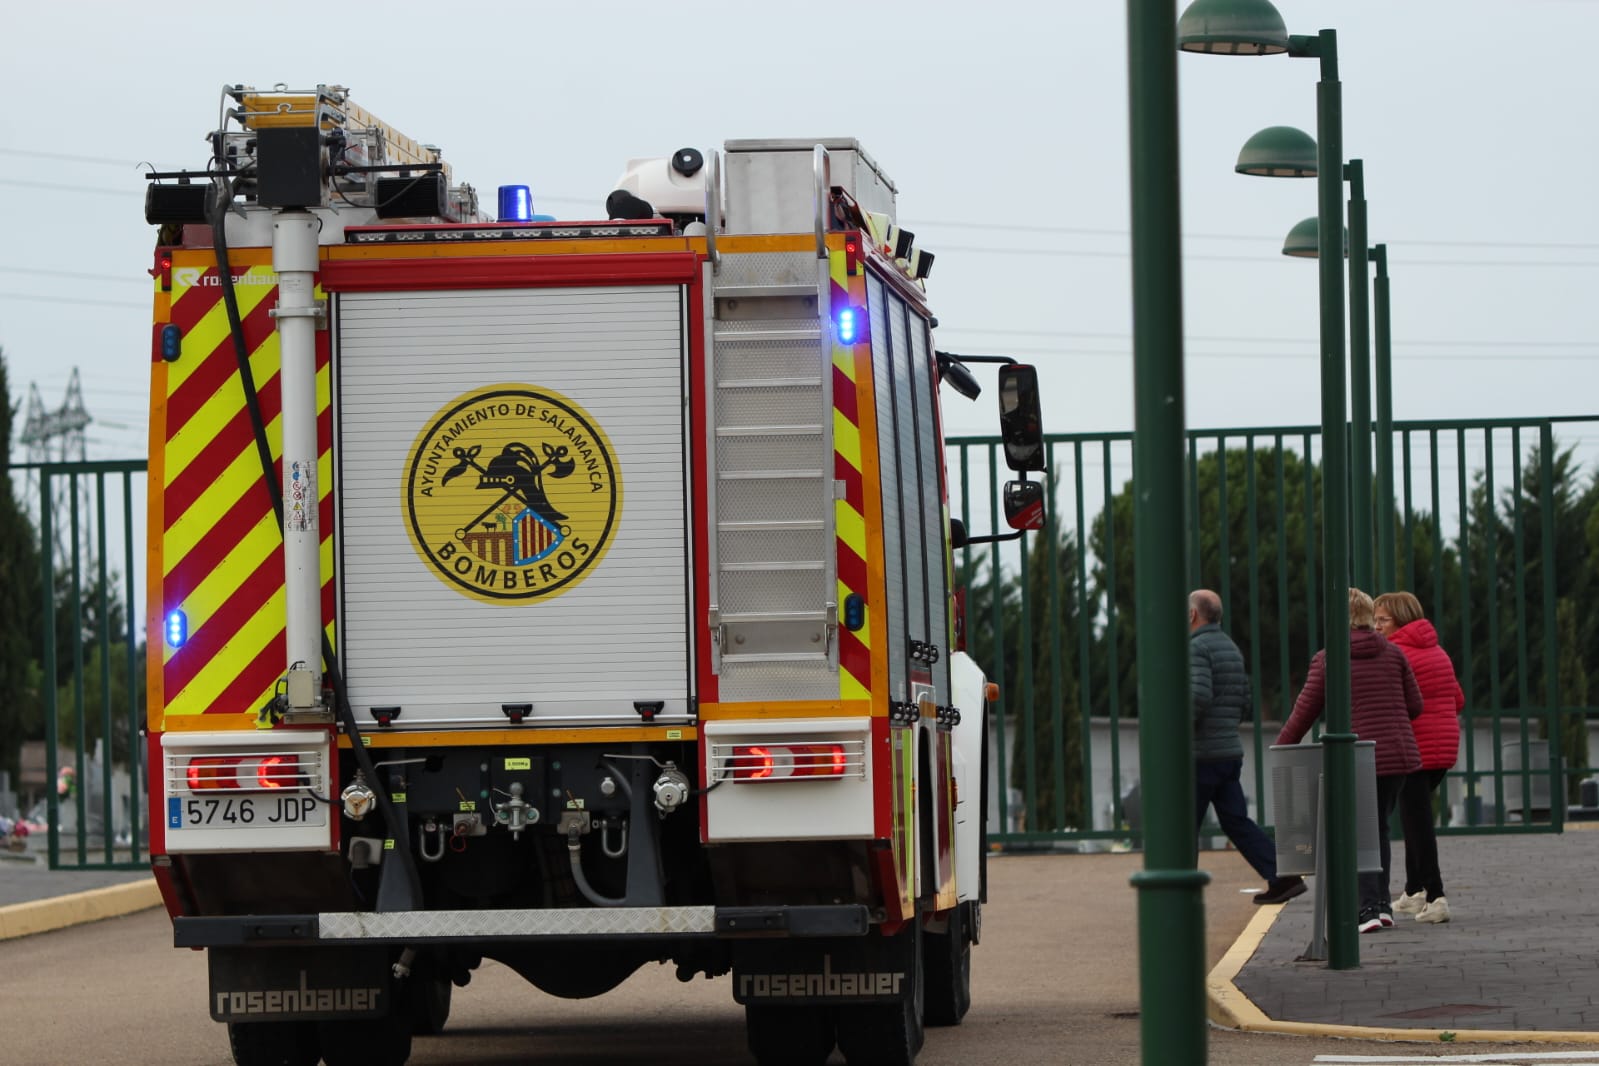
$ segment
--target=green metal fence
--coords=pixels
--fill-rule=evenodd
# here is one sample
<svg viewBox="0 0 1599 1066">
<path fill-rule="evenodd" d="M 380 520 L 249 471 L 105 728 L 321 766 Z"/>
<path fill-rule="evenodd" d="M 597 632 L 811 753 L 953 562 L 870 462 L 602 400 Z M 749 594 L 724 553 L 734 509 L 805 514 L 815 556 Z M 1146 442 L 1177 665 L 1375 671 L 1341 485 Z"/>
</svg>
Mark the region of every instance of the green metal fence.
<svg viewBox="0 0 1599 1066">
<path fill-rule="evenodd" d="M 1587 524 L 1599 530 L 1599 417 L 1396 423 L 1395 573 L 1398 587 L 1416 592 L 1455 662 L 1466 697 L 1461 758 L 1449 776 L 1439 816 L 1446 832 L 1559 830 L 1567 816 L 1588 817 L 1579 783 L 1595 773 L 1587 742 L 1588 722 L 1599 717 L 1599 569 L 1599 544 L 1589 551 Z M 957 557 L 967 591 L 967 646 L 1002 691 L 990 737 L 990 838 L 1005 844 L 1140 841 L 1132 556 L 1132 434 L 1055 435 L 1048 439 L 1051 487 L 1046 529 L 1019 542 L 965 548 Z M 54 867 L 136 868 L 144 863 L 143 797 L 148 769 L 139 739 L 144 717 L 142 586 L 143 460 L 38 466 L 43 569 L 47 774 L 64 787 L 48 790 L 49 854 Z M 1226 626 L 1246 654 L 1257 702 L 1245 779 L 1262 823 L 1270 821 L 1265 754 L 1319 644 L 1317 595 L 1320 560 L 1319 429 L 1293 426 L 1191 431 L 1189 435 L 1186 528 L 1169 532 L 1186 543 L 1191 584 L 1223 593 Z M 1002 528 L 997 487 L 1006 477 L 995 438 L 950 439 L 953 507 L 974 534 Z"/>
<path fill-rule="evenodd" d="M 143 799 L 147 777 L 142 738 L 144 708 L 141 559 L 135 555 L 136 531 L 144 523 L 144 459 L 38 465 L 43 602 L 42 665 L 46 739 L 48 855 L 51 868 L 138 869 L 147 865 Z"/>
<path fill-rule="evenodd" d="M 1585 610 L 1599 592 L 1599 551 L 1587 551 L 1587 524 L 1599 530 L 1599 416 L 1578 418 L 1415 422 L 1395 424 L 1396 496 L 1392 506 L 1395 586 L 1416 593 L 1455 663 L 1466 698 L 1461 757 L 1447 779 L 1439 812 L 1443 832 L 1558 831 L 1567 817 L 1599 816 L 1579 803 L 1581 781 L 1594 773 L 1587 747 L 1587 722 L 1599 715 L 1599 620 Z M 972 546 L 957 554 L 967 590 L 967 645 L 1002 688 L 989 746 L 991 840 L 1016 845 L 1090 840 L 1139 842 L 1132 531 L 1137 512 L 1132 483 L 1132 434 L 1052 435 L 1047 528 L 1019 544 Z M 1312 655 L 1321 645 L 1316 598 L 1321 565 L 1319 428 L 1290 426 L 1191 431 L 1188 436 L 1187 527 L 1170 533 L 1185 540 L 1191 585 L 1219 590 L 1226 608 L 1224 623 L 1250 663 L 1256 706 L 1245 776 L 1260 822 L 1269 823 L 1267 750 L 1292 707 Z M 995 486 L 1008 475 L 999 461 L 997 437 L 950 439 L 953 508 L 974 534 L 1001 526 Z M 1385 540 L 1364 530 L 1375 550 Z"/>
</svg>

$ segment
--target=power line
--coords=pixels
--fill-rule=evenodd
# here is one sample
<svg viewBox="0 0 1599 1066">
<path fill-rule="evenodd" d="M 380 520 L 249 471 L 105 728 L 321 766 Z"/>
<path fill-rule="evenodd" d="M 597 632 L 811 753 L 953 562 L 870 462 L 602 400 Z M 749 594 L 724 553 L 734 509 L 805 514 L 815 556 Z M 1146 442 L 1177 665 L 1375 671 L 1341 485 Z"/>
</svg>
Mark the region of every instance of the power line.
<svg viewBox="0 0 1599 1066">
<path fill-rule="evenodd" d="M 1393 358 L 1394 363 L 1432 362 L 1538 362 L 1561 361 L 1590 362 L 1595 358 L 1590 354 L 1482 354 L 1456 353 L 1416 354 L 1395 352 Z M 1267 360 L 1280 362 L 1317 360 L 1321 356 L 1315 351 L 1258 352 L 1199 352 L 1187 351 L 1184 358 L 1200 360 Z M 1008 356 L 1025 355 L 1068 357 L 1108 357 L 1132 359 L 1131 349 L 1102 349 L 1061 347 L 1017 346 L 1002 353 Z"/>
<path fill-rule="evenodd" d="M 1103 237 L 1130 238 L 1130 231 L 1125 229 L 1018 224 L 1000 224 L 976 222 L 922 221 L 919 226 L 977 230 Z M 1521 248 L 1572 250 L 1599 250 L 1599 243 L 1587 242 L 1501 242 L 1474 240 L 1459 241 L 1414 239 L 1396 239 L 1384 242 L 1391 247 L 1399 245 L 1408 246 Z M 1184 240 L 1253 241 L 1281 242 L 1281 236 L 1243 234 L 1183 233 Z"/>
<path fill-rule="evenodd" d="M 0 299 L 8 299 L 26 301 L 70 304 L 80 306 L 94 306 L 149 309 L 149 304 L 129 301 L 116 301 L 85 299 L 77 297 L 60 297 L 7 292 L 0 292 Z"/>
<path fill-rule="evenodd" d="M 1130 231 L 1125 229 L 1061 226 L 1021 223 L 964 222 L 945 220 L 927 220 L 917 225 L 937 228 L 1097 237 L 1130 238 Z M 1470 240 L 1395 239 L 1384 243 L 1395 246 L 1562 250 L 1589 251 L 1599 249 L 1599 242 L 1505 242 Z M 139 167 L 147 164 L 113 158 L 0 147 L 0 154 L 125 167 Z M 0 185 L 110 195 L 139 195 L 131 190 L 0 179 Z M 1239 234 L 1185 233 L 1183 239 L 1258 242 L 1264 241 L 1281 242 L 1280 236 Z M 596 205 L 597 197 L 537 196 L 539 202 Z M 1479 265 L 1475 262 L 1402 260 L 1405 265 Z M 1100 253 L 1032 250 L 1030 254 L 1128 255 L 1131 253 Z M 1506 263 L 1485 263 L 1480 265 L 1565 265 L 1556 263 L 1511 261 Z M 945 251 L 986 252 L 1009 249 L 946 248 Z M 1232 258 L 1189 254 L 1185 258 L 1227 259 Z M 1578 263 L 1570 265 L 1599 266 L 1599 263 Z M 1015 249 L 1023 254 L 1029 254 L 1029 250 Z"/>
<path fill-rule="evenodd" d="M 949 333 L 996 335 L 1065 337 L 1130 340 L 1131 334 L 1124 332 L 1103 332 L 1003 329 L 980 327 L 942 326 L 940 330 L 941 335 Z M 1472 340 L 1407 340 L 1403 342 L 1405 346 L 1466 346 L 1508 348 L 1525 347 L 1580 347 L 1592 349 L 1599 355 L 1599 341 L 1494 341 Z M 1286 337 L 1185 335 L 1185 342 L 1256 343 L 1314 343 L 1314 337 Z"/>
<path fill-rule="evenodd" d="M 10 267 L 0 266 L 0 273 L 4 273 L 46 277 L 53 277 L 76 280 L 89 280 L 150 285 L 148 277 L 51 270 L 32 267 Z"/>
<path fill-rule="evenodd" d="M 134 168 L 145 164 L 132 161 L 102 156 L 84 155 L 4 147 L 0 147 L 0 154 L 13 155 L 35 158 Z"/>
<path fill-rule="evenodd" d="M 941 246 L 936 249 L 941 253 L 956 253 L 980 255 L 998 254 L 1041 257 L 1100 258 L 1128 259 L 1131 255 L 1130 250 L 1091 250 L 987 247 L 975 246 Z M 1419 260 L 1407 259 L 1403 261 L 1405 267 L 1420 266 L 1473 267 L 1485 266 L 1510 267 L 1599 267 L 1599 261 L 1515 260 Z M 1183 260 L 1266 263 L 1274 261 L 1269 257 L 1254 255 L 1228 255 L 1184 252 Z"/>
<path fill-rule="evenodd" d="M 10 179 L 0 179 L 0 185 L 57 192 L 73 192 L 98 195 L 143 196 L 142 191 L 105 187 L 69 185 L 52 182 L 39 182 Z"/>
</svg>

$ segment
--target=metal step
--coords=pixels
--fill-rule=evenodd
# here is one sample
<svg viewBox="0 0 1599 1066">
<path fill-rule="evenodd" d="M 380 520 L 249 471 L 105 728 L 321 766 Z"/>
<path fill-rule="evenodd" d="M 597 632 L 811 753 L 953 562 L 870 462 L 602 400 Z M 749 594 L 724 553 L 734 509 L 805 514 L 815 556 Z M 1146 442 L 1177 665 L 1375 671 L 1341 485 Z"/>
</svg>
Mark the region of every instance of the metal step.
<svg viewBox="0 0 1599 1066">
<path fill-rule="evenodd" d="M 731 613 L 723 612 L 720 617 L 724 623 L 787 622 L 828 622 L 828 612 L 821 610 L 811 611 L 779 612 L 751 612 Z"/>
<path fill-rule="evenodd" d="M 822 570 L 826 562 L 820 560 L 780 560 L 754 563 L 723 563 L 720 568 L 724 572 L 812 572 Z"/>
<path fill-rule="evenodd" d="M 740 379 L 718 381 L 716 386 L 720 389 L 783 387 L 804 387 L 821 388 L 821 378 L 801 377 L 788 378 Z"/>
<path fill-rule="evenodd" d="M 818 520 L 726 520 L 717 522 L 718 532 L 760 532 L 793 531 L 820 531 L 826 528 L 824 521 Z"/>
<path fill-rule="evenodd" d="M 772 479 L 777 480 L 821 480 L 825 473 L 819 468 L 806 468 L 804 469 L 775 469 L 732 471 L 719 471 L 718 478 L 723 481 Z"/>
<path fill-rule="evenodd" d="M 727 298 L 740 299 L 785 296 L 803 296 L 814 297 L 818 295 L 818 286 L 814 284 L 774 284 L 772 285 L 735 285 L 713 286 L 713 295 L 717 298 Z"/>
<path fill-rule="evenodd" d="M 724 662 L 749 664 L 756 663 L 827 662 L 830 657 L 825 647 L 813 653 L 796 652 L 784 653 L 757 652 L 749 653 L 742 653 L 736 650 L 725 650 L 720 654 Z"/>
<path fill-rule="evenodd" d="M 779 424 L 727 427 L 718 427 L 716 431 L 717 437 L 793 436 L 818 435 L 823 431 L 824 426 L 814 423 L 807 424 Z"/>
<path fill-rule="evenodd" d="M 732 330 L 717 328 L 713 332 L 718 347 L 734 346 L 741 341 L 819 341 L 823 338 L 820 326 L 812 328 L 799 328 L 748 330 Z"/>
</svg>

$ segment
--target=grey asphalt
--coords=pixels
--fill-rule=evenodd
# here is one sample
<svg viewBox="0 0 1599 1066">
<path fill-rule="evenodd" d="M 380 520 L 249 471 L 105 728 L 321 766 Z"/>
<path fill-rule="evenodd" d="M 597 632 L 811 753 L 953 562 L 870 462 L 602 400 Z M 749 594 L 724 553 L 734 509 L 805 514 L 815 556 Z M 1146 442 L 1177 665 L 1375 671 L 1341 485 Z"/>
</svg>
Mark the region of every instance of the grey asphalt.
<svg viewBox="0 0 1599 1066">
<path fill-rule="evenodd" d="M 1313 896 L 1308 892 L 1278 909 L 1277 918 L 1233 981 L 1237 988 L 1271 1020 L 1387 1029 L 1556 1031 L 1599 1035 L 1599 861 L 1599 831 L 1586 822 L 1563 833 L 1440 836 L 1440 866 L 1453 920 L 1430 926 L 1397 914 L 1395 927 L 1358 937 L 1360 967 L 1334 972 L 1324 962 L 1296 962 L 1311 941 Z M 1393 890 L 1403 890 L 1403 845 L 1393 845 Z"/>
<path fill-rule="evenodd" d="M 1438 850 L 1453 917 L 1449 923 L 1428 926 L 1398 915 L 1396 927 L 1358 937 L 1360 967 L 1334 971 L 1323 962 L 1297 962 L 1311 940 L 1312 896 L 1309 892 L 1278 909 L 1259 941 L 1233 977 L 1233 986 L 1269 1021 L 1313 1026 L 1350 1026 L 1376 1030 L 1403 1030 L 1488 1031 L 1591 1033 L 1599 1040 L 1599 870 L 1599 830 L 1587 822 L 1560 834 L 1441 836 Z M 40 854 L 32 852 L 19 856 L 0 852 L 0 907 L 150 878 L 148 871 L 51 870 Z M 1402 889 L 1403 845 L 1393 845 L 1394 889 Z M 1238 943 L 1246 946 L 1252 935 L 1246 930 Z"/>
</svg>

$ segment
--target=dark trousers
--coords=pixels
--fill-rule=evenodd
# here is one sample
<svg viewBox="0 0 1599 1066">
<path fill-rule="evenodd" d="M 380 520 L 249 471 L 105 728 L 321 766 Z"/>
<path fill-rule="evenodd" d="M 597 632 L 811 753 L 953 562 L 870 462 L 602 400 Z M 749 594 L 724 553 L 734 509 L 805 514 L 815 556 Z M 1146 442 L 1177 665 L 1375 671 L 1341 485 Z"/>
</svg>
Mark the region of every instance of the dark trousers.
<svg viewBox="0 0 1599 1066">
<path fill-rule="evenodd" d="M 1381 873 L 1361 873 L 1359 879 L 1361 912 L 1390 909 L 1389 878 L 1391 863 L 1391 848 L 1388 830 L 1388 825 L 1401 791 L 1410 775 L 1377 775 L 1377 828 L 1380 847 Z"/>
<path fill-rule="evenodd" d="M 1433 794 L 1447 774 L 1447 769 L 1420 770 L 1406 777 L 1398 803 L 1405 844 L 1406 873 L 1405 894 L 1425 891 L 1428 902 L 1444 896 L 1434 823 Z"/>
<path fill-rule="evenodd" d="M 1195 763 L 1196 801 L 1195 806 L 1196 832 L 1203 822 L 1207 808 L 1213 805 L 1221 828 L 1257 874 L 1269 882 L 1276 878 L 1275 845 L 1249 817 L 1240 779 L 1242 763 L 1240 759 L 1199 762 Z"/>
</svg>

